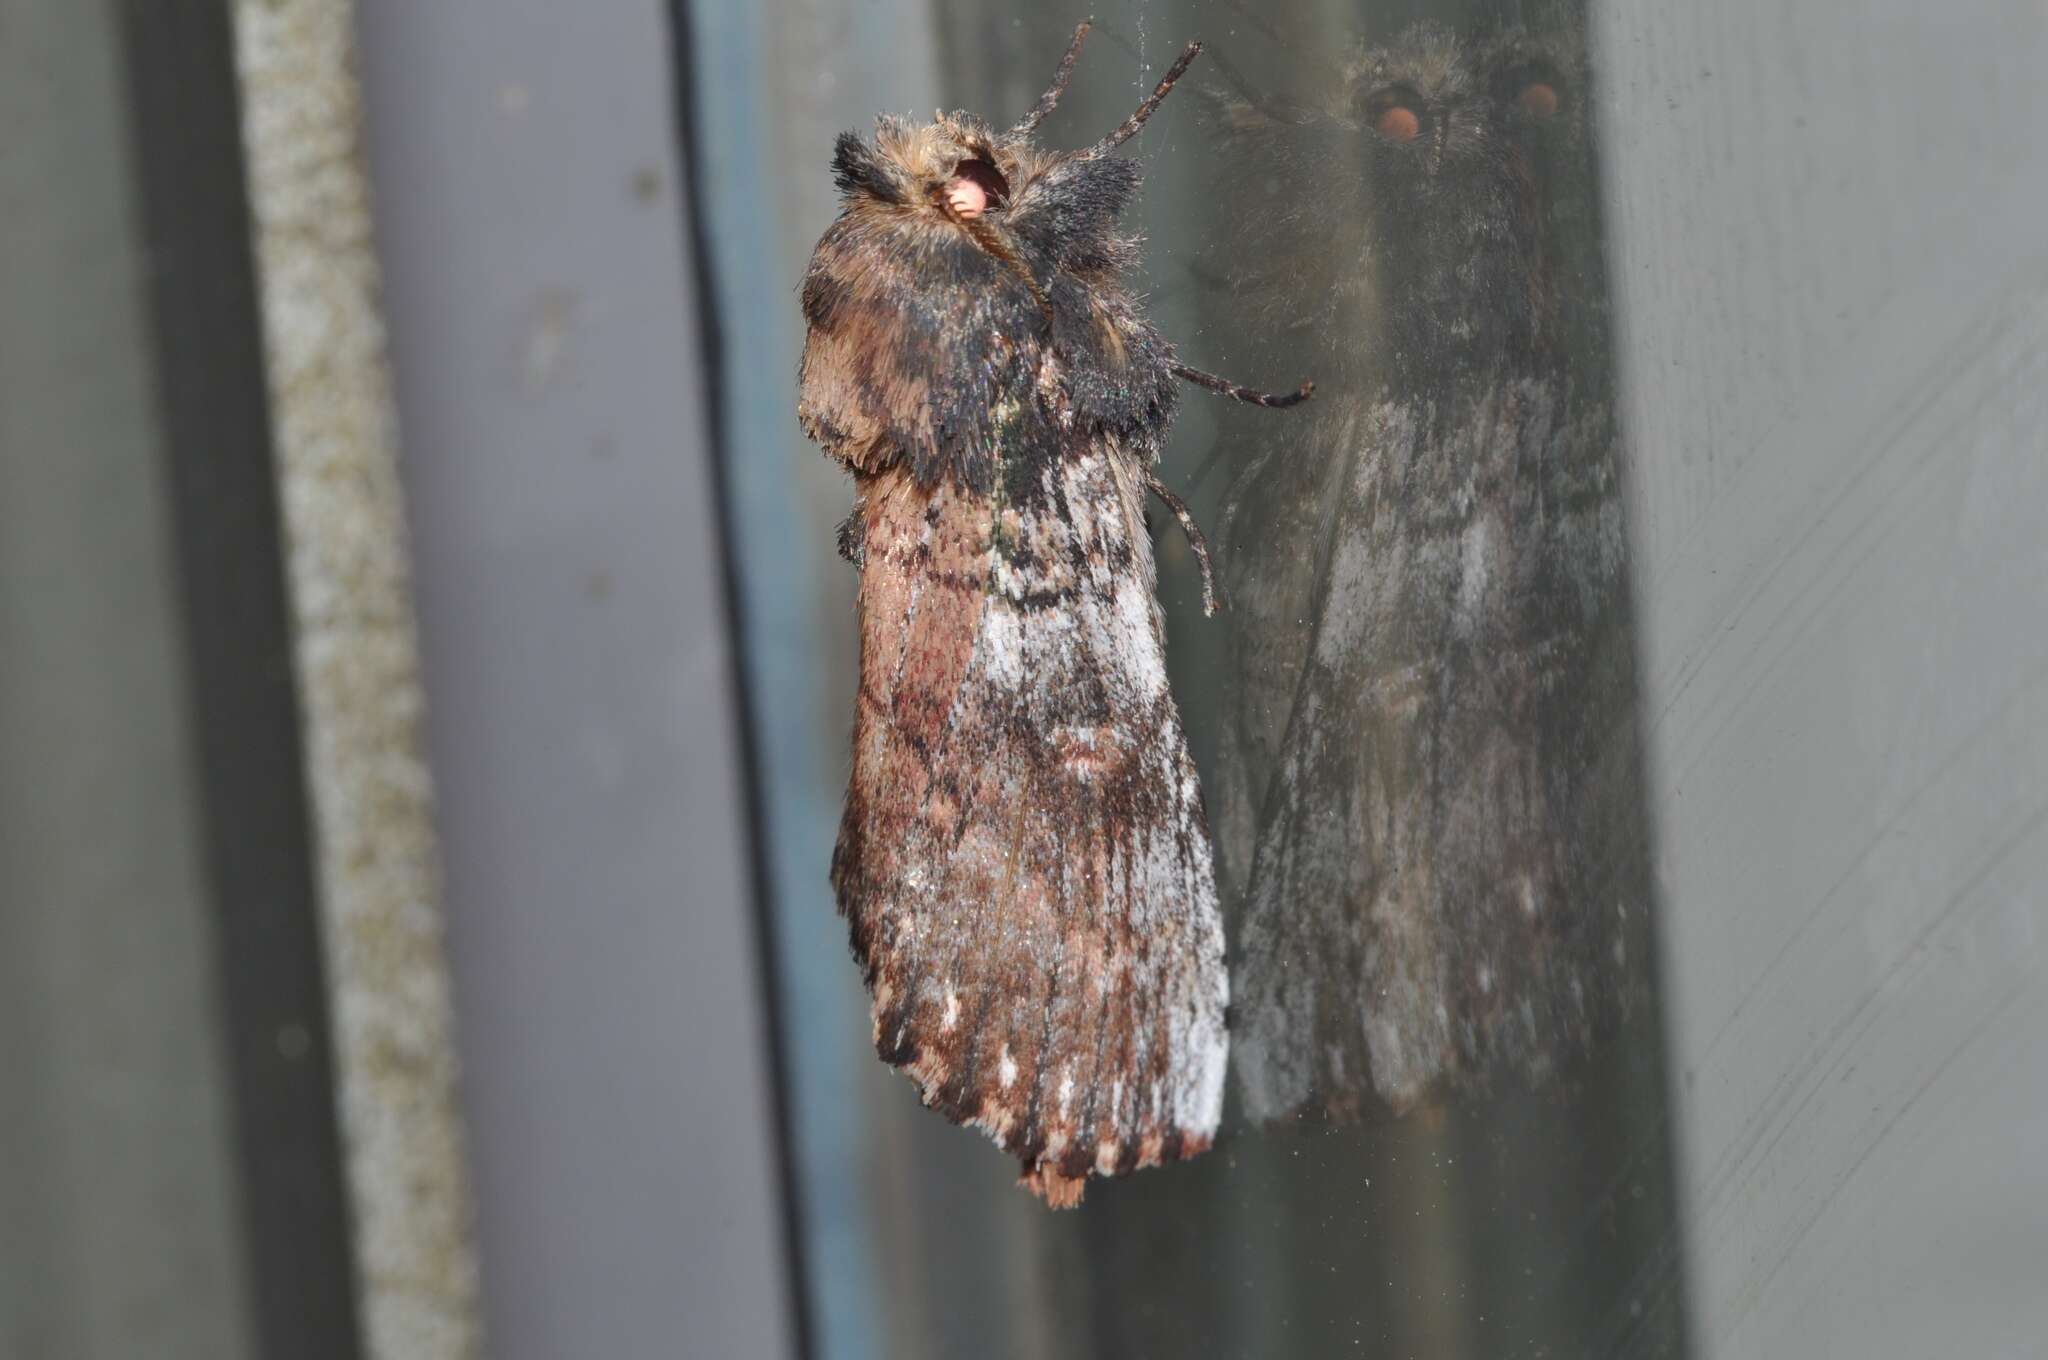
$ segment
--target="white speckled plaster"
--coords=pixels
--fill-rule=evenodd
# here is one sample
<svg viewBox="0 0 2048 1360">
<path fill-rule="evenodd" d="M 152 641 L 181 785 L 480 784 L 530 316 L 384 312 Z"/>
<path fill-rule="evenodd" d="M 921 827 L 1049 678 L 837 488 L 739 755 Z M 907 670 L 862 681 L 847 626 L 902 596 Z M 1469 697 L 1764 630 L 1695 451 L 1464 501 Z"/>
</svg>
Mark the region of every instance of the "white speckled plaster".
<svg viewBox="0 0 2048 1360">
<path fill-rule="evenodd" d="M 237 45 L 278 466 L 287 530 L 340 1089 L 367 1351 L 378 1360 L 477 1356 L 481 1348 L 468 1184 L 460 1125 L 432 795 L 421 739 L 421 700 L 393 416 L 354 69 L 354 8 L 344 0 L 236 3 Z"/>
</svg>

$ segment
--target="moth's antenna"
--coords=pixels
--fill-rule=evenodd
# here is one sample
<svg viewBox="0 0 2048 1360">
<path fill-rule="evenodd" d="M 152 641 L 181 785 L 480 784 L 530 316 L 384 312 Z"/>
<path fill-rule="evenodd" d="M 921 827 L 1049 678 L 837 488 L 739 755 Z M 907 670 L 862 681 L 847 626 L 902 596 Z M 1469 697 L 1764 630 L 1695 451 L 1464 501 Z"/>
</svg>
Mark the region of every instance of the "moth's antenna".
<svg viewBox="0 0 2048 1360">
<path fill-rule="evenodd" d="M 1092 20 L 1083 20 L 1075 29 L 1069 46 L 1055 71 L 1051 85 L 1039 98 L 1032 108 L 1010 131 L 1010 136 L 1028 135 L 1054 110 L 1069 81 L 1085 39 L 1092 26 Z"/>
<path fill-rule="evenodd" d="M 1112 150 L 1135 134 L 1149 118 L 1201 51 L 1203 44 L 1198 41 L 1191 41 L 1152 92 L 1120 126 L 1090 149 L 1087 154 L 1100 155 Z"/>
</svg>

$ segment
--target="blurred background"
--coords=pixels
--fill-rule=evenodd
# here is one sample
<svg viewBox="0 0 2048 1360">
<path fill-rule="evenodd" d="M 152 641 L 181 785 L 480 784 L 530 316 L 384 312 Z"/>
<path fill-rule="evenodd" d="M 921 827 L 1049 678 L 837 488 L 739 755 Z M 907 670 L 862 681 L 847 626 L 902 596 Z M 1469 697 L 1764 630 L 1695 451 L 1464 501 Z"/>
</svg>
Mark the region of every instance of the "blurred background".
<svg viewBox="0 0 2048 1360">
<path fill-rule="evenodd" d="M 1230 1111 L 1216 1152 L 1093 1191 L 1080 1212 L 1052 1217 L 1013 1187 L 1010 1160 L 928 1113 L 872 1053 L 866 1002 L 826 885 L 852 706 L 855 572 L 832 549 L 850 490 L 794 422 L 798 277 L 834 210 L 830 139 L 877 114 L 962 106 L 1005 124 L 1030 105 L 1083 12 L 933 0 L 603 0 L 569 11 L 534 0 L 241 0 L 226 6 L 0 0 L 0 1355 L 29 1357 L 1681 1355 L 2036 1355 L 2048 1333 L 2048 1072 L 2043 888 L 2048 878 L 2048 244 L 2048 7 L 2025 2 L 1542 6 L 1584 29 L 1614 390 L 1626 438 L 1627 525 L 1656 884 L 1657 1003 L 1563 1095 L 1508 1091 L 1398 1122 L 1257 1128 Z M 1102 0 L 1096 36 L 1042 141 L 1079 146 L 1122 118 L 1191 35 L 1268 90 L 1362 35 L 1520 19 L 1522 5 L 1454 0 Z M 1139 138 L 1149 308 L 1193 365 L 1286 387 L 1204 298 L 1198 262 L 1223 222 L 1195 99 L 1180 94 Z M 1205 775 L 1216 745 L 1218 642 L 1173 535 L 1159 539 L 1173 677 Z M 1195 473 L 1235 426 L 1191 397 L 1163 468 L 1212 524 L 1228 478 Z"/>
</svg>

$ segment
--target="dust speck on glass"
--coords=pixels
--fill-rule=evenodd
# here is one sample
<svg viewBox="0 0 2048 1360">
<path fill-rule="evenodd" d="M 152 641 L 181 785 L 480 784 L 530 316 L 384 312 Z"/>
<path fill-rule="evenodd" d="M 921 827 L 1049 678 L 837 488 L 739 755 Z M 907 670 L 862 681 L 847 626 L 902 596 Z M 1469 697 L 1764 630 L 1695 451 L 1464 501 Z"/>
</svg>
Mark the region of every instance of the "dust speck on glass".
<svg viewBox="0 0 2048 1360">
<path fill-rule="evenodd" d="M 1228 959 L 1230 1078 L 1221 1128 L 1206 1155 L 1103 1184 L 1076 1214 L 1050 1215 L 1017 1193 L 984 1143 L 932 1116 L 870 1056 L 868 1019 L 831 910 L 817 825 L 776 835 L 778 957 L 785 971 L 801 1243 L 819 1347 L 834 1355 L 1680 1355 L 1685 1341 L 1654 962 L 1654 918 L 1622 487 L 1628 464 L 1615 413 L 1584 4 L 1247 3 L 1099 4 L 1087 53 L 1036 139 L 1051 148 L 1092 143 L 1199 37 L 1203 57 L 1130 145 L 1146 176 L 1123 226 L 1143 235 L 1142 306 L 1183 365 L 1278 391 L 1312 376 L 1315 400 L 1279 416 L 1189 391 L 1161 448 L 1158 475 L 1209 531 L 1226 609 L 1206 619 L 1201 565 L 1171 514 L 1151 516 L 1171 684 L 1206 795 Z M 784 123 L 778 173 L 829 182 L 832 135 L 884 112 L 962 108 L 1003 129 L 1032 107 L 1082 11 L 952 1 L 912 14 L 855 0 L 814 0 L 819 52 L 785 33 L 756 40 L 833 72 Z M 826 550 L 805 582 L 820 614 L 853 608 L 854 573 L 828 551 L 852 490 L 814 466 L 796 500 Z M 827 716 L 852 709 L 856 647 L 844 624 L 816 658 L 832 678 L 799 697 Z M 821 191 L 787 225 L 782 260 L 801 259 L 836 208 Z M 812 804 L 844 787 L 843 717 L 825 717 L 832 751 L 810 769 Z M 1010 187 L 966 184 L 946 211 L 971 222 Z M 825 463 L 783 427 L 763 455 Z M 935 1033 L 975 1005 L 949 993 L 933 1003 Z"/>
</svg>

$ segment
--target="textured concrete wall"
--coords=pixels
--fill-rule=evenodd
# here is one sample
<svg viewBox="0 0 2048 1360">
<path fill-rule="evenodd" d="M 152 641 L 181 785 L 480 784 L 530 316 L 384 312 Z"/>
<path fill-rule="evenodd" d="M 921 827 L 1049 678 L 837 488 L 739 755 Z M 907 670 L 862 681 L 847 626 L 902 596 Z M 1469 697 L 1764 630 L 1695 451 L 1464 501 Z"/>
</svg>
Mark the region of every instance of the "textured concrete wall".
<svg viewBox="0 0 2048 1360">
<path fill-rule="evenodd" d="M 1660 820 L 1674 1045 L 1697 1317 L 1708 1355 L 2036 1355 L 2048 1328 L 2048 1086 L 2048 893 L 2048 436 L 2048 9 L 1988 0 L 1816 5 L 1737 0 L 1722 4 L 1602 5 L 1605 140 L 1637 486 L 1635 519 Z"/>
<path fill-rule="evenodd" d="M 353 7 L 344 0 L 279 5 L 252 0 L 236 5 L 237 43 L 279 473 L 285 514 L 331 993 L 341 1113 L 354 1213 L 366 1347 L 374 1360 L 429 1360 L 477 1355 L 481 1348 L 466 1172 L 455 1095 L 455 1051 L 442 930 L 432 795 L 421 739 L 422 710 L 391 399 L 354 67 Z"/>
</svg>

